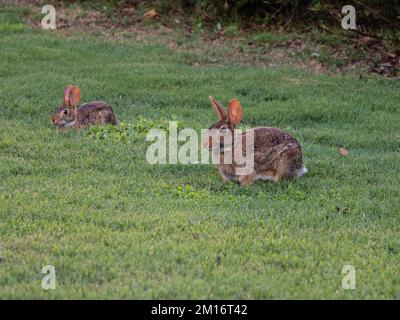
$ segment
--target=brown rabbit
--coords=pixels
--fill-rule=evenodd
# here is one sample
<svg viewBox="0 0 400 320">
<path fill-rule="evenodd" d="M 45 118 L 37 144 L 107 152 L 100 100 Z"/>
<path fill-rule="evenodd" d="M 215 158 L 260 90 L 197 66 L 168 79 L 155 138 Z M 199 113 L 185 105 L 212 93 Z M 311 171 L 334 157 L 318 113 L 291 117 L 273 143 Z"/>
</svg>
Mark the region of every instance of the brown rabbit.
<svg viewBox="0 0 400 320">
<path fill-rule="evenodd" d="M 117 124 L 116 118 L 113 109 L 103 101 L 95 101 L 84 104 L 77 110 L 77 106 L 80 100 L 80 90 L 78 86 L 69 85 L 64 90 L 64 104 L 55 111 L 52 117 L 52 123 L 61 128 L 83 128 L 92 125 L 110 124 L 115 125 Z"/>
<path fill-rule="evenodd" d="M 268 180 L 276 182 L 283 178 L 297 177 L 306 174 L 307 170 L 302 161 L 302 153 L 300 145 L 297 140 L 290 135 L 277 128 L 267 127 L 261 127 L 255 128 L 235 136 L 234 131 L 238 123 L 242 120 L 243 114 L 241 105 L 239 101 L 235 99 L 230 100 L 226 111 L 223 105 L 210 96 L 211 102 L 220 120 L 209 128 L 210 132 L 214 132 L 205 142 L 206 147 L 211 150 L 219 156 L 220 163 L 216 165 L 224 181 L 234 180 L 238 182 L 242 185 L 250 184 L 257 179 Z M 246 140 L 251 140 L 248 135 L 252 135 L 253 142 L 250 147 L 254 161 L 252 166 L 246 174 L 238 174 L 238 170 L 239 166 L 232 155 L 237 144 L 235 139 L 242 139 L 241 153 L 246 159 Z M 224 144 L 226 133 L 230 133 L 232 138 L 228 145 Z M 223 159 L 229 157 L 234 160 L 229 163 L 225 164 Z"/>
</svg>

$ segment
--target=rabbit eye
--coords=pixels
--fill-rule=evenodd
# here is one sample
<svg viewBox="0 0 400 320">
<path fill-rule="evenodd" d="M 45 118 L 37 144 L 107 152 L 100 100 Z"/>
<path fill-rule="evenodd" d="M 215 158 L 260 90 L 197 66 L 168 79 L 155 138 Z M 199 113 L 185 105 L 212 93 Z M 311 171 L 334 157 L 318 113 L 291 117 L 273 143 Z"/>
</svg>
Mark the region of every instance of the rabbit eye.
<svg viewBox="0 0 400 320">
<path fill-rule="evenodd" d="M 226 127 L 222 127 L 218 130 L 222 133 L 225 133 L 227 128 Z"/>
<path fill-rule="evenodd" d="M 68 109 L 64 109 L 63 112 L 63 114 L 67 115 L 68 113 Z"/>
</svg>

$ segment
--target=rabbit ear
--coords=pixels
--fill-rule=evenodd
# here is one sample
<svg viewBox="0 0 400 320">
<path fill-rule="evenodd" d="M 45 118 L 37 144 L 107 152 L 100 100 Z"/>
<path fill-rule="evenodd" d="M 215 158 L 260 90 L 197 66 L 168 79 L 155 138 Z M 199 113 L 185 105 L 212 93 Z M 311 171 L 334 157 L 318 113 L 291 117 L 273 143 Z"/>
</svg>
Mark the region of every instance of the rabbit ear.
<svg viewBox="0 0 400 320">
<path fill-rule="evenodd" d="M 73 108 L 76 108 L 80 100 L 80 88 L 77 86 L 73 86 L 70 90 L 69 100 L 70 104 Z"/>
<path fill-rule="evenodd" d="M 71 90 L 73 87 L 72 85 L 68 85 L 68 86 L 64 88 L 64 106 L 70 106 L 70 94 Z"/>
<path fill-rule="evenodd" d="M 243 117 L 243 113 L 241 105 L 238 99 L 233 99 L 231 100 L 230 100 L 228 105 L 229 119 L 230 123 L 235 127 L 241 121 Z"/>
<path fill-rule="evenodd" d="M 217 101 L 211 96 L 210 95 L 210 100 L 216 112 L 219 119 L 219 120 L 223 121 L 227 121 L 228 119 L 228 115 L 225 109 L 221 103 Z"/>
</svg>

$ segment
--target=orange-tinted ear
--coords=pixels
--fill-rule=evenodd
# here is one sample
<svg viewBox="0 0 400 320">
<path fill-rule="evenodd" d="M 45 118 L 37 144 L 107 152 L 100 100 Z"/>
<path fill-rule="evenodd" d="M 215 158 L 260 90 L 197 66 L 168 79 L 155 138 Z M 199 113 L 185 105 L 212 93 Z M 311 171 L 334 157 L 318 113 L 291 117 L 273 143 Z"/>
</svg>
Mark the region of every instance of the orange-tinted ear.
<svg viewBox="0 0 400 320">
<path fill-rule="evenodd" d="M 71 107 L 76 107 L 78 104 L 80 100 L 80 88 L 76 86 L 73 86 L 70 91 L 69 99 Z"/>
<path fill-rule="evenodd" d="M 219 119 L 219 120 L 223 121 L 227 121 L 228 119 L 228 115 L 225 109 L 221 103 L 216 100 L 211 96 L 210 95 L 210 100 L 216 112 Z"/>
<path fill-rule="evenodd" d="M 73 87 L 72 85 L 68 85 L 68 86 L 64 88 L 64 106 L 70 106 L 70 92 Z"/>
<path fill-rule="evenodd" d="M 228 105 L 229 119 L 230 123 L 235 127 L 241 121 L 243 117 L 243 113 L 241 105 L 238 99 L 233 99 L 231 100 L 230 100 Z"/>
</svg>

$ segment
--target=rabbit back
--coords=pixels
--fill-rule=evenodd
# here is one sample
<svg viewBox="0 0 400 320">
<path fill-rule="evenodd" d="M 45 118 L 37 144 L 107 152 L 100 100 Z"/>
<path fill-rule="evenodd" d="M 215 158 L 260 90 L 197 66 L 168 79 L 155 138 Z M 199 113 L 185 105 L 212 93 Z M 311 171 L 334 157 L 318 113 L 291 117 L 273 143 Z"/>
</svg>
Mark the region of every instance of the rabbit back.
<svg viewBox="0 0 400 320">
<path fill-rule="evenodd" d="M 117 123 L 116 119 L 115 114 L 112 108 L 105 103 L 107 102 L 101 101 L 95 101 L 86 103 L 79 108 L 77 114 L 78 120 L 77 118 L 77 123 L 81 126 L 98 125 L 109 124 L 116 125 Z"/>
<path fill-rule="evenodd" d="M 299 142 L 289 134 L 277 128 L 266 127 L 252 129 L 254 130 L 254 169 L 258 179 L 271 180 L 299 176 L 303 168 L 302 151 Z M 241 147 L 245 148 L 245 145 Z"/>
<path fill-rule="evenodd" d="M 300 145 L 297 140 L 287 133 L 277 128 L 267 127 L 259 127 L 249 131 L 254 134 L 254 141 L 250 149 L 254 156 L 254 168 L 252 176 L 252 180 L 260 179 L 265 180 L 278 181 L 283 178 L 287 178 L 300 176 L 306 173 L 307 169 L 304 167 L 302 153 Z M 229 164 L 224 164 L 223 161 L 224 154 L 222 152 L 220 164 L 216 164 L 221 174 L 226 179 L 239 181 L 241 177 L 235 176 L 236 168 L 241 166 L 235 163 Z M 248 133 L 244 132 L 241 136 L 242 140 L 242 155 L 246 157 L 246 138 Z"/>
</svg>

